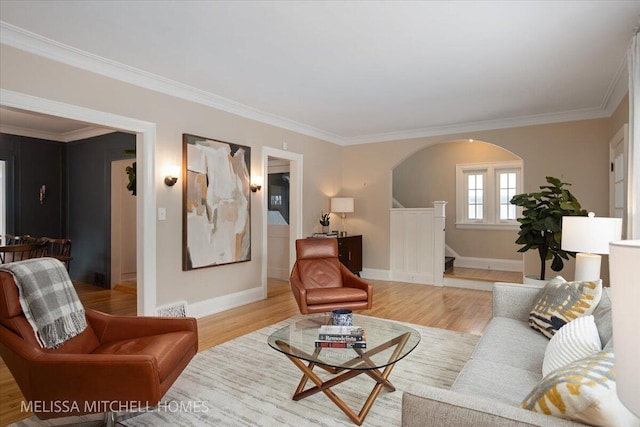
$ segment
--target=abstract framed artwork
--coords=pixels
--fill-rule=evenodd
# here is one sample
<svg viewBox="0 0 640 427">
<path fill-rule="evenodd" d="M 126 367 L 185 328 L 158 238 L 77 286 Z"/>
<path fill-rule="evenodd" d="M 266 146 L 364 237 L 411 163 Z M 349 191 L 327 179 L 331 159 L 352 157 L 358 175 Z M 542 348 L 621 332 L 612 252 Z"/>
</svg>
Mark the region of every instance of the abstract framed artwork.
<svg viewBox="0 0 640 427">
<path fill-rule="evenodd" d="M 251 260 L 250 157 L 251 151 L 249 147 L 183 133 L 183 271 Z"/>
</svg>

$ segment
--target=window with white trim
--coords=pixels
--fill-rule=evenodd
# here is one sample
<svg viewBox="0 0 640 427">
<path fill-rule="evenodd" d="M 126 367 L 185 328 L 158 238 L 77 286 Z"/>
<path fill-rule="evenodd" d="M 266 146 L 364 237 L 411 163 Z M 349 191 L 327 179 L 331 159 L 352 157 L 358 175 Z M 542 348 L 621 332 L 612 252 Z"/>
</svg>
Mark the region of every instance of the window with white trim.
<svg viewBox="0 0 640 427">
<path fill-rule="evenodd" d="M 474 164 L 462 164 L 456 165 L 456 226 L 462 228 L 481 228 L 518 226 L 516 219 L 519 213 L 519 208 L 510 204 L 511 197 L 522 192 L 522 161 L 516 161 L 512 162 L 497 162 Z"/>
<path fill-rule="evenodd" d="M 498 221 L 512 221 L 516 219 L 516 206 L 511 204 L 510 201 L 518 192 L 518 170 L 500 170 L 496 172 L 497 176 L 499 197 L 499 202 Z"/>
<path fill-rule="evenodd" d="M 471 221 L 477 221 L 482 222 L 484 218 L 484 185 L 483 185 L 485 173 L 481 171 L 471 171 L 465 172 L 466 180 L 466 197 L 467 213 L 466 220 Z"/>
</svg>

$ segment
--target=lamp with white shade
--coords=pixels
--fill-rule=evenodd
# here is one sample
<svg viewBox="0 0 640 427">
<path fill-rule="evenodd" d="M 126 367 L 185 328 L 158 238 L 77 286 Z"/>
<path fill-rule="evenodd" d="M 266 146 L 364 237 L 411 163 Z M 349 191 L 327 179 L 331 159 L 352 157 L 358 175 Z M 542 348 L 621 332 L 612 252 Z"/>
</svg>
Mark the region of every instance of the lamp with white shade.
<svg viewBox="0 0 640 427">
<path fill-rule="evenodd" d="M 614 364 L 616 375 L 616 387 L 619 400 L 632 412 L 640 418 L 640 370 L 637 365 L 640 360 L 640 342 L 638 330 L 638 303 L 640 299 L 640 240 L 610 242 L 610 251 L 609 260 L 612 296 L 612 319 L 613 339 L 615 350 L 615 359 Z"/>
<path fill-rule="evenodd" d="M 622 220 L 618 218 L 595 217 L 594 213 L 590 211 L 589 216 L 564 216 L 562 224 L 562 249 L 566 251 L 577 252 L 576 258 L 575 281 L 594 281 L 600 279 L 601 254 L 609 254 L 609 243 L 620 239 L 622 230 Z"/>
<path fill-rule="evenodd" d="M 340 215 L 342 219 L 342 229 L 340 232 L 340 236 L 346 236 L 347 234 L 345 230 L 345 222 L 346 214 L 354 212 L 354 198 L 349 198 L 337 197 L 335 198 L 331 198 L 331 212 L 336 213 Z"/>
</svg>

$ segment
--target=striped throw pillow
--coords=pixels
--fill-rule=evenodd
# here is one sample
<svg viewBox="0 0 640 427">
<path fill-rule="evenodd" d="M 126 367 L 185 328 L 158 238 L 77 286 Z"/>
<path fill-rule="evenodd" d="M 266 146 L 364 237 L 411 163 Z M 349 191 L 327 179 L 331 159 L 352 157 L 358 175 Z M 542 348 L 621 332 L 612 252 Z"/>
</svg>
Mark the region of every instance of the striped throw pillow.
<svg viewBox="0 0 640 427">
<path fill-rule="evenodd" d="M 551 372 L 560 368 L 572 362 L 596 353 L 602 350 L 602 346 L 593 315 L 587 315 L 571 321 L 558 330 L 558 331 L 550 340 L 546 348 L 543 362 L 542 373 L 544 377 Z"/>
<path fill-rule="evenodd" d="M 560 328 L 570 321 L 582 316 L 592 314 L 602 297 L 602 281 L 582 281 L 566 282 L 560 275 L 548 282 L 540 293 L 530 313 L 529 320 L 529 325 L 550 339 Z"/>
</svg>

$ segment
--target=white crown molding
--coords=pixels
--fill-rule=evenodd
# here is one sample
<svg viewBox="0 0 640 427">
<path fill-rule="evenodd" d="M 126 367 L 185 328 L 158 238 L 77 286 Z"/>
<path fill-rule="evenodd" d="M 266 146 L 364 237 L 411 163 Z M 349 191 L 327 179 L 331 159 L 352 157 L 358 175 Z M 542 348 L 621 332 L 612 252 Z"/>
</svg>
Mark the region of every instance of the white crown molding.
<svg viewBox="0 0 640 427">
<path fill-rule="evenodd" d="M 629 90 L 629 84 L 628 77 L 629 79 L 627 58 L 626 54 L 619 66 L 613 79 L 608 88 L 601 105 L 602 109 L 607 112 L 607 116 L 611 116 L 616 110 L 622 99 Z"/>
<path fill-rule="evenodd" d="M 30 128 L 24 128 L 15 126 L 0 124 L 0 133 L 15 135 L 65 143 L 99 136 L 115 132 L 115 130 L 95 127 L 87 127 L 73 131 L 62 133 L 43 131 Z"/>
<path fill-rule="evenodd" d="M 376 134 L 345 138 L 344 145 L 354 145 L 359 144 L 400 140 L 434 136 L 443 136 L 468 132 L 520 127 L 526 126 L 546 124 L 592 119 L 608 117 L 610 114 L 599 108 L 590 108 L 563 112 L 517 117 L 513 118 L 481 121 L 462 123 L 451 125 L 429 127 L 404 131 Z"/>
<path fill-rule="evenodd" d="M 60 134 L 32 129 L 15 126 L 0 124 L 0 133 L 15 135 L 40 139 L 59 142 L 66 142 L 61 136 Z"/>
<path fill-rule="evenodd" d="M 84 139 L 91 138 L 116 132 L 115 130 L 103 128 L 91 127 L 87 127 L 73 131 L 71 131 L 61 134 L 64 139 L 64 142 L 70 142 Z"/>
<path fill-rule="evenodd" d="M 47 38 L 0 20 L 0 43 L 59 62 L 165 94 L 201 104 L 254 120 L 338 144 L 342 144 L 342 138 L 332 133 L 276 115 L 268 113 L 226 98 L 111 60 L 72 47 Z"/>
<path fill-rule="evenodd" d="M 262 111 L 229 99 L 129 66 L 71 47 L 7 23 L 0 20 L 0 43 L 66 64 L 158 92 L 204 105 L 244 117 L 340 145 L 351 145 L 455 134 L 469 132 L 584 120 L 609 117 L 617 107 L 627 91 L 627 75 L 626 56 L 622 62 L 604 97 L 600 107 L 503 119 L 469 122 L 384 133 L 346 137 L 329 132 L 283 117 Z"/>
</svg>

